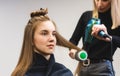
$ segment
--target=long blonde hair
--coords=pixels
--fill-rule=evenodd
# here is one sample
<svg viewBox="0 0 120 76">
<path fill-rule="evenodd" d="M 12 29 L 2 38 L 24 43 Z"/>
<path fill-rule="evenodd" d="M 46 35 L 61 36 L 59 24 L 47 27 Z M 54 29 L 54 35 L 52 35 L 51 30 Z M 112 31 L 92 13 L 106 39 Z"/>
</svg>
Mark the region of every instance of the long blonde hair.
<svg viewBox="0 0 120 76">
<path fill-rule="evenodd" d="M 120 0 L 111 0 L 111 9 L 112 23 L 113 23 L 111 28 L 114 29 L 118 27 L 119 25 L 120 27 L 120 19 L 119 21 L 120 17 Z M 97 6 L 96 8 L 95 0 L 93 0 L 94 6 L 93 12 L 93 16 L 91 17 L 95 18 L 99 18 L 98 15 Z"/>
<path fill-rule="evenodd" d="M 23 43 L 20 56 L 19 60 L 14 70 L 11 75 L 12 76 L 24 76 L 27 71 L 28 70 L 32 63 L 33 57 L 33 51 L 34 47 L 33 46 L 33 42 L 32 42 L 33 40 L 34 32 L 37 26 L 37 23 L 40 23 L 44 21 L 51 21 L 54 25 L 56 29 L 56 25 L 54 21 L 49 18 L 47 14 L 48 12 L 47 8 L 45 9 L 40 8 L 42 9 L 39 10 L 31 13 L 31 18 L 28 22 L 25 28 L 24 34 Z M 56 35 L 57 45 L 60 46 L 66 47 L 69 48 L 73 48 L 78 50 L 82 50 L 81 49 L 77 47 L 73 44 L 71 43 L 63 37 L 57 32 Z"/>
</svg>

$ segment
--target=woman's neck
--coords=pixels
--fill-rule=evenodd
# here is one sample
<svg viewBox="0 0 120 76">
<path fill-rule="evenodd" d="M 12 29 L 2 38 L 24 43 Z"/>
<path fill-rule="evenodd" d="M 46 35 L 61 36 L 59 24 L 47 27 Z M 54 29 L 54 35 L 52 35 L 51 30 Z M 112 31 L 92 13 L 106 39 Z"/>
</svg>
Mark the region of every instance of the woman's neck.
<svg viewBox="0 0 120 76">
<path fill-rule="evenodd" d="M 43 58 L 44 56 L 46 60 L 49 60 L 50 59 L 50 55 L 46 55 L 36 50 L 33 51 L 43 56 Z"/>
</svg>

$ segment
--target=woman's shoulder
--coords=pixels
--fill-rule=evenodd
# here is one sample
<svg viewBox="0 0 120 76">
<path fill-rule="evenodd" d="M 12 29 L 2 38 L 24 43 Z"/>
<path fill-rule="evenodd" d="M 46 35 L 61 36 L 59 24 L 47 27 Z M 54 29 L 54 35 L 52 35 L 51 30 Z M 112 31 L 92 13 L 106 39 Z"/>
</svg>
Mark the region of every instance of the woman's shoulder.
<svg viewBox="0 0 120 76">
<path fill-rule="evenodd" d="M 63 64 L 59 63 L 55 63 L 52 68 L 51 74 L 53 74 L 50 76 L 73 76 L 72 72 L 65 66 Z"/>
<path fill-rule="evenodd" d="M 63 69 L 63 68 L 67 69 L 63 64 L 59 63 L 56 62 L 54 65 L 55 68 Z"/>
</svg>

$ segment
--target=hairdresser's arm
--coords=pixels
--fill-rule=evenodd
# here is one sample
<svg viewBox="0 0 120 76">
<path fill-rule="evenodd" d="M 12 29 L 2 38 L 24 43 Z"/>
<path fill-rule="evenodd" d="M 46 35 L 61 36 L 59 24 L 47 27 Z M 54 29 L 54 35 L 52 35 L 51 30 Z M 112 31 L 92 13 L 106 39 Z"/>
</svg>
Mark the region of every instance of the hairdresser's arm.
<svg viewBox="0 0 120 76">
<path fill-rule="evenodd" d="M 115 44 L 115 46 L 120 48 L 120 36 L 112 36 L 112 42 L 114 46 Z"/>
<path fill-rule="evenodd" d="M 115 28 L 115 31 L 112 32 L 116 34 L 116 35 L 109 35 L 110 38 L 103 38 L 99 36 L 98 37 L 98 33 L 101 29 L 102 30 L 107 34 L 108 34 L 107 31 L 107 27 L 106 29 L 105 25 L 101 24 L 103 25 L 94 25 L 92 29 L 92 33 L 91 34 L 95 37 L 101 40 L 108 41 L 112 41 L 112 43 L 115 47 L 119 47 L 120 49 L 120 28 L 119 26 L 116 30 Z M 116 32 L 117 32 L 118 33 L 116 33 Z"/>
<path fill-rule="evenodd" d="M 75 29 L 72 35 L 72 36 L 69 41 L 76 45 L 77 46 L 80 40 L 80 39 L 83 35 L 85 27 L 85 23 L 84 25 L 85 21 L 84 20 L 85 18 L 83 17 L 87 16 L 83 13 L 83 14 L 79 20 Z M 75 53 L 78 51 L 75 49 L 69 48 L 70 52 L 69 51 L 69 56 L 73 59 L 75 59 Z"/>
<path fill-rule="evenodd" d="M 98 32 L 102 30 L 106 33 L 104 34 L 107 34 L 108 36 L 107 29 L 104 24 L 99 24 L 101 25 L 97 24 L 93 26 L 92 29 L 91 35 L 95 37 L 100 40 L 104 40 L 105 41 L 110 42 L 112 38 L 113 37 L 109 35 L 109 39 L 108 37 L 104 38 L 99 36 L 98 33 Z"/>
</svg>

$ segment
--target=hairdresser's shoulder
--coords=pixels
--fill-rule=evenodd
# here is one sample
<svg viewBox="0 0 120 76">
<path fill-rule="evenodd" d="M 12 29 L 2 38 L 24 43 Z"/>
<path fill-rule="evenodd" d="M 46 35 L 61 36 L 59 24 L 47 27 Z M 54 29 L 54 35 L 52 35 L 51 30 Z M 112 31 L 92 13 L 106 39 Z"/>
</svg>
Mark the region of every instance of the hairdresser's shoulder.
<svg viewBox="0 0 120 76">
<path fill-rule="evenodd" d="M 91 18 L 92 14 L 92 11 L 90 10 L 88 11 L 84 11 L 81 16 L 82 19 Z"/>
<path fill-rule="evenodd" d="M 88 10 L 83 12 L 84 15 L 91 14 L 92 14 L 92 10 Z"/>
</svg>

